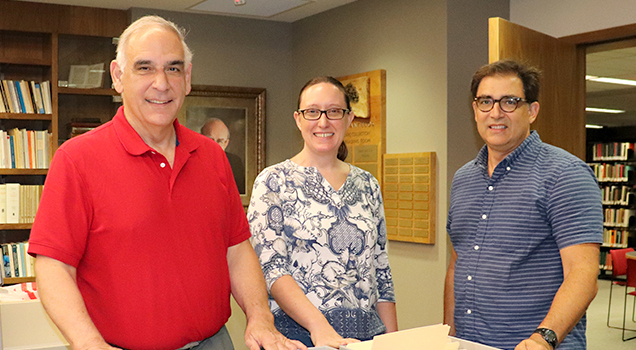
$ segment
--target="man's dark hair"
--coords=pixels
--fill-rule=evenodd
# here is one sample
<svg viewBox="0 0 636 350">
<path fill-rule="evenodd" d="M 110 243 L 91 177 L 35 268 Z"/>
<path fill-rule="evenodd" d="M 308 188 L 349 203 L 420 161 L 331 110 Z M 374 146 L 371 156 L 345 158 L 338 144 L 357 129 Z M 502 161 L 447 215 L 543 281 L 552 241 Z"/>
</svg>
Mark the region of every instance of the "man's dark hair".
<svg viewBox="0 0 636 350">
<path fill-rule="evenodd" d="M 477 92 L 479 85 L 483 78 L 491 76 L 497 76 L 515 75 L 519 77 L 522 82 L 526 101 L 531 103 L 537 101 L 538 101 L 539 89 L 539 83 L 541 72 L 539 69 L 531 66 L 525 65 L 513 60 L 500 60 L 483 66 L 477 70 L 472 79 L 471 86 L 472 98 L 477 97 Z"/>
</svg>

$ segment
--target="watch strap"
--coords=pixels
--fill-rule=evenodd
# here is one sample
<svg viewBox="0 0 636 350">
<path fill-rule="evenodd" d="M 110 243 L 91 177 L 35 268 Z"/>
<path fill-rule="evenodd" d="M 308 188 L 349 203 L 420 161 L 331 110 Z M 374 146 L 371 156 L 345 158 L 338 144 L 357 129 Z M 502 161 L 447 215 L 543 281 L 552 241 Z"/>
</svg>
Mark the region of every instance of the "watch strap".
<svg viewBox="0 0 636 350">
<path fill-rule="evenodd" d="M 537 328 L 532 334 L 536 333 L 542 336 L 545 341 L 555 350 L 558 344 L 558 339 L 556 334 L 553 330 L 546 328 Z"/>
</svg>

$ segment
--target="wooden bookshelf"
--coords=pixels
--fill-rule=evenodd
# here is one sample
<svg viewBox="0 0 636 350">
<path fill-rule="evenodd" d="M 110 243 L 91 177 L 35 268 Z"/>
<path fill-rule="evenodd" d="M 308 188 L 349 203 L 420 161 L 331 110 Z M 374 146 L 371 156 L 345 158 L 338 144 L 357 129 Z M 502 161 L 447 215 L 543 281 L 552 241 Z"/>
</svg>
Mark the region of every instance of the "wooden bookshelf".
<svg viewBox="0 0 636 350">
<path fill-rule="evenodd" d="M 83 95 L 106 96 L 117 96 L 119 95 L 115 90 L 111 89 L 98 88 L 92 89 L 82 89 L 76 88 L 60 87 L 57 94 L 79 95 Z"/>
<path fill-rule="evenodd" d="M 10 278 L 6 278 L 5 276 L 4 281 L 4 285 L 8 285 L 15 284 L 31 282 L 35 282 L 35 277 L 24 277 Z"/>
<path fill-rule="evenodd" d="M 112 90 L 108 70 L 110 61 L 116 57 L 112 38 L 119 36 L 128 24 L 127 11 L 74 6 L 0 0 L 0 78 L 4 80 L 50 81 L 52 114 L 0 113 L 0 125 L 3 130 L 14 128 L 33 130 L 46 130 L 52 134 L 50 148 L 52 155 L 60 144 L 68 138 L 66 131 L 68 122 L 79 117 L 99 118 L 103 123 L 113 117 L 118 106 L 112 97 L 118 94 Z M 60 87 L 62 81 L 69 81 L 69 69 L 74 65 L 91 65 L 104 63 L 103 85 L 99 89 L 81 89 Z M 42 184 L 49 169 L 11 169 L 1 168 L 0 173 L 0 183 Z M 0 243 L 27 241 L 32 224 L 0 224 Z M 35 278 L 5 278 L 5 284 L 29 282 Z"/>
</svg>

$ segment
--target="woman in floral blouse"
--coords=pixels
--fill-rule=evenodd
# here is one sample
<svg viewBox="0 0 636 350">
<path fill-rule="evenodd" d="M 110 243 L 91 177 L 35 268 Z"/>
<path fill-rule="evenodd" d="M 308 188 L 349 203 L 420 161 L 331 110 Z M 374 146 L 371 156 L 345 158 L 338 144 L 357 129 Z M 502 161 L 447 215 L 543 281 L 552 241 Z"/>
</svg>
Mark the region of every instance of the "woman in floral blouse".
<svg viewBox="0 0 636 350">
<path fill-rule="evenodd" d="M 301 90 L 294 118 L 304 140 L 303 150 L 291 159 L 265 169 L 255 181 L 248 213 L 253 245 L 261 263 L 270 295 L 270 305 L 278 330 L 289 338 L 300 340 L 308 346 L 329 346 L 336 347 L 360 340 L 368 340 L 379 334 L 397 330 L 394 289 L 386 250 L 387 238 L 382 198 L 378 181 L 368 172 L 344 162 L 347 152 L 343 136 L 354 118 L 349 99 L 341 83 L 330 76 L 311 79 Z"/>
</svg>

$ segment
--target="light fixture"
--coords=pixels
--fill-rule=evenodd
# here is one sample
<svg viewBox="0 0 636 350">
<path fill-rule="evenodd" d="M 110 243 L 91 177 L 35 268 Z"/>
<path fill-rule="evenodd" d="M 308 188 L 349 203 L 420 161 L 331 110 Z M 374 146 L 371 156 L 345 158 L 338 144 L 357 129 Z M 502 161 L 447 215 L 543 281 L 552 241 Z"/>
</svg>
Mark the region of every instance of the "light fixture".
<svg viewBox="0 0 636 350">
<path fill-rule="evenodd" d="M 587 124 L 584 126 L 588 129 L 602 129 L 603 127 L 602 125 L 588 124 Z"/>
<path fill-rule="evenodd" d="M 591 75 L 586 75 L 585 79 L 589 81 L 599 82 L 604 83 L 618 84 L 621 85 L 636 86 L 636 81 L 634 80 L 623 79 L 604 77 L 593 76 Z"/>
<path fill-rule="evenodd" d="M 244 0 L 234 0 L 235 7 L 236 6 L 240 6 L 245 4 L 247 2 Z"/>
<path fill-rule="evenodd" d="M 585 108 L 586 112 L 606 113 L 611 114 L 619 114 L 624 113 L 627 111 L 623 110 L 614 109 L 602 108 L 587 107 Z"/>
</svg>

